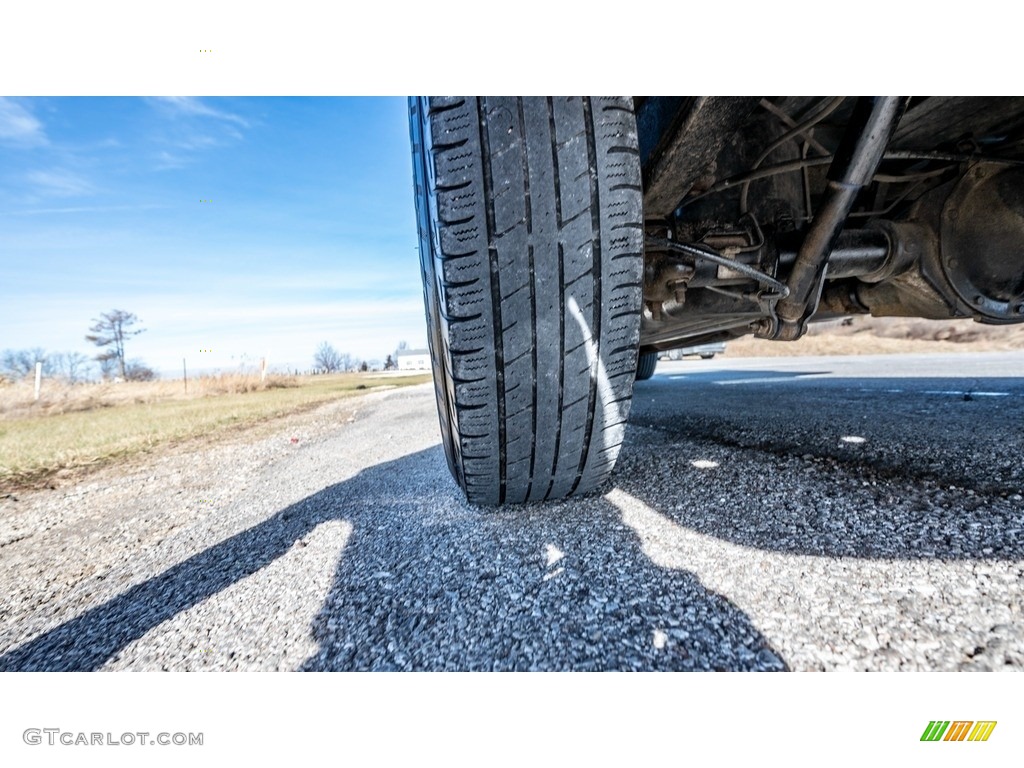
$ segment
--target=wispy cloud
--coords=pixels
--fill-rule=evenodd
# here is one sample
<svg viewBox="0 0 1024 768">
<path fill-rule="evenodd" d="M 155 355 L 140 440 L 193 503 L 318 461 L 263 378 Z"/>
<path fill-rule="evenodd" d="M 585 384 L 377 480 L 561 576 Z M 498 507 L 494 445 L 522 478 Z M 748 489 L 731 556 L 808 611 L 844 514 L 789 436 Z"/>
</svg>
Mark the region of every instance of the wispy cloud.
<svg viewBox="0 0 1024 768">
<path fill-rule="evenodd" d="M 212 107 L 197 98 L 191 97 L 160 97 L 156 100 L 180 114 L 192 116 L 207 117 L 236 124 L 245 127 L 249 126 L 248 121 L 238 115 Z"/>
<path fill-rule="evenodd" d="M 186 150 L 201 150 L 220 145 L 221 142 L 211 136 L 197 134 L 185 139 L 180 140 L 175 144 L 179 147 Z"/>
<path fill-rule="evenodd" d="M 36 118 L 28 110 L 9 98 L 0 97 L 0 142 L 22 146 L 32 146 L 45 145 L 47 141 L 42 123 Z"/>
<path fill-rule="evenodd" d="M 190 165 L 191 159 L 180 155 L 173 154 L 165 150 L 160 150 L 156 156 L 156 164 L 153 168 L 158 171 L 178 169 Z"/>
<path fill-rule="evenodd" d="M 250 127 L 249 121 L 237 114 L 211 105 L 195 97 L 155 97 L 148 102 L 165 115 L 169 115 L 172 119 L 162 126 L 156 141 L 164 147 L 157 152 L 153 169 L 157 171 L 178 170 L 195 163 L 196 156 L 213 149 L 228 146 L 234 142 L 245 140 L 242 130 Z"/>
<path fill-rule="evenodd" d="M 26 174 L 26 180 L 30 188 L 36 193 L 44 196 L 61 197 L 72 197 L 90 194 L 96 190 L 87 180 L 78 175 L 62 169 L 55 169 L 46 171 L 34 171 Z"/>
</svg>

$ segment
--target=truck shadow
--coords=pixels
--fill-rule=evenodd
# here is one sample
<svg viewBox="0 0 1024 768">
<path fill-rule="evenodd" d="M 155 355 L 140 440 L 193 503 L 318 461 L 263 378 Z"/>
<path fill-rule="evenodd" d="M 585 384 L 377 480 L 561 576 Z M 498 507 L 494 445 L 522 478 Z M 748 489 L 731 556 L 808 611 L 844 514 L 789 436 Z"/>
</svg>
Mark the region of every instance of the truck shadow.
<svg viewBox="0 0 1024 768">
<path fill-rule="evenodd" d="M 305 670 L 405 669 L 426 670 L 726 670 L 783 669 L 787 667 L 745 615 L 727 599 L 703 587 L 691 572 L 658 567 L 643 552 L 637 535 L 623 522 L 620 510 L 600 496 L 574 502 L 486 509 L 470 507 L 445 476 L 447 471 L 440 448 L 405 458 L 399 470 L 411 483 L 397 504 L 388 505 L 386 534 L 376 533 L 380 513 L 373 506 L 375 476 L 360 477 L 357 494 L 367 500 L 353 519 L 355 529 L 335 574 L 334 584 L 313 627 L 321 649 L 301 666 Z"/>
</svg>

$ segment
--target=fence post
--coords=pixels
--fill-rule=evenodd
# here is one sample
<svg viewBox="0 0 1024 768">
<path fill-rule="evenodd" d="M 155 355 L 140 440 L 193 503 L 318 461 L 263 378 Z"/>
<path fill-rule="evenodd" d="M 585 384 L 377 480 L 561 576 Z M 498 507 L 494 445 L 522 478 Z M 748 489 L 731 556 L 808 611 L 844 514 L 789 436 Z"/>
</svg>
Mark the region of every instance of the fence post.
<svg viewBox="0 0 1024 768">
<path fill-rule="evenodd" d="M 186 360 L 183 356 L 183 370 L 184 390 L 187 395 L 187 371 Z"/>
<path fill-rule="evenodd" d="M 36 401 L 40 399 L 41 380 L 42 362 L 37 361 L 35 365 L 35 381 L 34 396 Z"/>
<path fill-rule="evenodd" d="M 261 382 L 265 381 L 267 365 L 266 364 L 266 355 L 261 360 Z"/>
</svg>

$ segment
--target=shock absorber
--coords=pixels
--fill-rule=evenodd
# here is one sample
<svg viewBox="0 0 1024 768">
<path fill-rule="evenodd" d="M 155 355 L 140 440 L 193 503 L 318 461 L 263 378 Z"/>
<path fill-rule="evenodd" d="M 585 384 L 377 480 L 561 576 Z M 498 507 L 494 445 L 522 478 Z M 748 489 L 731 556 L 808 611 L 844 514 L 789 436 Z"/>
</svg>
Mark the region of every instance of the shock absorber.
<svg viewBox="0 0 1024 768">
<path fill-rule="evenodd" d="M 866 97 L 858 100 L 843 139 L 829 169 L 825 202 L 816 215 L 798 252 L 788 281 L 789 295 L 778 303 L 775 318 L 766 319 L 759 327 L 758 335 L 767 338 L 792 340 L 800 337 L 806 329 L 806 321 L 815 310 L 822 286 L 829 257 L 838 242 L 841 231 L 860 191 L 871 182 L 890 140 L 907 105 L 907 97 Z"/>
</svg>

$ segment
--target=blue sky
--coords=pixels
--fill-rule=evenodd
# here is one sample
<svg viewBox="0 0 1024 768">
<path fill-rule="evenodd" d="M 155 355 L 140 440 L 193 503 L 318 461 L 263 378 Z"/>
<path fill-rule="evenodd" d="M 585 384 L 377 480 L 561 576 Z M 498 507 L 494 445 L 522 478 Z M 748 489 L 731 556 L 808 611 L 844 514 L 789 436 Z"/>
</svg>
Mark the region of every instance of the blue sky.
<svg viewBox="0 0 1024 768">
<path fill-rule="evenodd" d="M 403 339 L 413 347 L 425 346 L 406 106 L 402 98 L 111 98 L 0 98 L 0 349 L 35 347 L 94 355 L 97 350 L 83 339 L 93 318 L 117 307 L 137 314 L 147 331 L 128 342 L 127 354 L 168 375 L 179 375 L 183 356 L 191 369 L 233 369 L 266 355 L 271 367 L 310 367 L 316 346 L 324 339 L 357 357 L 382 360 Z"/>
</svg>

